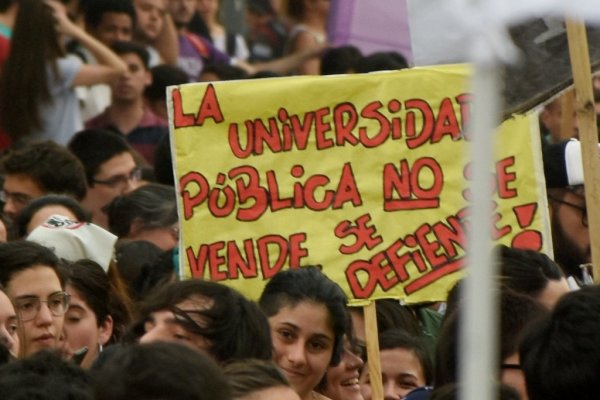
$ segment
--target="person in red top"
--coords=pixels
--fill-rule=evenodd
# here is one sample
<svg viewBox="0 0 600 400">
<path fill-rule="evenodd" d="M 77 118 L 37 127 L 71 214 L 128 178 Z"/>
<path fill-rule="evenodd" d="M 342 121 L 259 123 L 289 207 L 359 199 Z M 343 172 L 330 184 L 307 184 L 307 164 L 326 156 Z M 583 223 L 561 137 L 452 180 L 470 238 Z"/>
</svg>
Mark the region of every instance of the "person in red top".
<svg viewBox="0 0 600 400">
<path fill-rule="evenodd" d="M 10 38 L 12 34 L 12 30 L 18 9 L 17 3 L 13 0 L 0 0 L 0 69 L 7 58 L 10 50 Z M 4 150 L 10 147 L 12 141 L 6 132 L 4 132 L 0 127 L 0 150 Z"/>
<path fill-rule="evenodd" d="M 12 30 L 18 9 L 17 3 L 13 0 L 0 0 L 0 66 L 3 64 L 8 55 L 10 47 L 10 38 L 12 34 Z"/>
</svg>

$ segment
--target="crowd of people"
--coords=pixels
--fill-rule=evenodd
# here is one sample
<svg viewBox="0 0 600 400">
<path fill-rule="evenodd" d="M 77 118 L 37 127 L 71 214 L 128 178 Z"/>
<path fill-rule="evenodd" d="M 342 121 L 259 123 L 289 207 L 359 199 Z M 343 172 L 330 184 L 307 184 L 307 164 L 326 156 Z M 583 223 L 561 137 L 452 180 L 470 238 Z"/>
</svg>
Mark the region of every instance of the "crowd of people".
<svg viewBox="0 0 600 400">
<path fill-rule="evenodd" d="M 409 66 L 402 54 L 387 51 L 364 55 L 352 44 L 329 49 L 326 35 L 330 0 L 244 0 L 244 29 L 226 24 L 221 8 L 227 0 L 0 0 L 0 174 L 2 179 L 0 225 L 0 399 L 185 399 L 372 400 L 374 382 L 382 382 L 384 400 L 458 399 L 460 358 L 461 283 L 456 283 L 445 302 L 407 305 L 392 299 L 376 300 L 380 375 L 371 377 L 366 349 L 367 335 L 362 307 L 350 307 L 344 291 L 315 265 L 279 272 L 266 285 L 257 303 L 224 284 L 196 279 L 180 280 L 178 245 L 180 238 L 165 96 L 166 86 L 203 81 L 270 78 L 300 74 L 327 75 L 403 69 Z M 557 99 L 540 112 L 540 124 L 547 135 L 542 147 L 556 261 L 535 251 L 496 247 L 500 322 L 497 372 L 491 377 L 500 399 L 595 399 L 600 365 L 600 289 L 591 285 L 590 244 L 579 142 L 566 138 L 577 137 L 577 123 L 562 124 L 561 103 Z"/>
</svg>

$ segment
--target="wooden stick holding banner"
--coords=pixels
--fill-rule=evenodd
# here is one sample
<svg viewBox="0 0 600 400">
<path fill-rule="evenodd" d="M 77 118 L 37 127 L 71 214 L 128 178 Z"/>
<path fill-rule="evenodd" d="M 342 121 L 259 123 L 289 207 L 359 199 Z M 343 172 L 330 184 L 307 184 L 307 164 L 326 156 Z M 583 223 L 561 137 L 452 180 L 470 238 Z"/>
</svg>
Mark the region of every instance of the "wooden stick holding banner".
<svg viewBox="0 0 600 400">
<path fill-rule="evenodd" d="M 570 140 L 573 136 L 574 105 L 575 97 L 575 90 L 567 90 L 563 95 L 560 100 L 561 105 L 562 109 L 562 115 L 560 132 L 560 136 L 559 140 Z"/>
<path fill-rule="evenodd" d="M 382 377 L 378 336 L 378 330 L 376 312 L 376 305 L 375 301 L 371 301 L 368 305 L 364 307 L 365 331 L 368 364 L 372 397 L 373 400 L 383 400 L 383 390 Z"/>
<path fill-rule="evenodd" d="M 594 280 L 595 284 L 600 282 L 600 207 L 596 207 L 600 202 L 600 160 L 598 156 L 598 135 L 594 105 L 594 97 L 592 87 L 591 69 L 586 31 L 584 23 L 567 20 L 566 25 L 570 56 L 576 95 L 576 109 L 579 126 L 584 177 L 589 231 Z"/>
</svg>

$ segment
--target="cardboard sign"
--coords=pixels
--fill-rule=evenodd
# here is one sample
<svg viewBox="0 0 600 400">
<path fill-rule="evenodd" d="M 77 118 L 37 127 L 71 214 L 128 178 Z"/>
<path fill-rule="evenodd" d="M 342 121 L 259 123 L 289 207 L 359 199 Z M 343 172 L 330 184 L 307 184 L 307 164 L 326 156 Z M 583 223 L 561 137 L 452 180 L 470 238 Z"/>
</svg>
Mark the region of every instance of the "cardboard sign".
<svg viewBox="0 0 600 400">
<path fill-rule="evenodd" d="M 469 115 L 468 66 L 455 65 L 375 74 L 321 77 L 298 77 L 192 84 L 169 88 L 170 124 L 178 190 L 182 239 L 180 256 L 182 277 L 199 277 L 229 284 L 251 298 L 258 298 L 266 281 L 283 269 L 319 263 L 328 276 L 340 284 L 355 305 L 369 299 L 396 298 L 414 302 L 444 299 L 448 289 L 459 277 L 464 260 L 469 219 L 469 141 L 464 129 Z M 494 238 L 505 244 L 542 250 L 549 246 L 544 184 L 535 117 L 516 117 L 505 122 L 497 133 L 497 151 L 494 170 L 489 172 L 495 196 Z"/>
</svg>

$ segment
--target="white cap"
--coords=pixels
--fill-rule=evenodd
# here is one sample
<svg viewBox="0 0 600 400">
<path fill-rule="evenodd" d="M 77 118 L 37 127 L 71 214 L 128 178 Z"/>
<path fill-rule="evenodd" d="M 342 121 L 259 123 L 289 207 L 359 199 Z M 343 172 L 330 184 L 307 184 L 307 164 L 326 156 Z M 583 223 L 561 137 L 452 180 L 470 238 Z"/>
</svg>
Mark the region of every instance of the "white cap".
<svg viewBox="0 0 600 400">
<path fill-rule="evenodd" d="M 581 152 L 581 142 L 574 139 L 567 142 L 565 149 L 565 163 L 567 175 L 568 182 L 569 186 L 575 186 L 584 184 L 583 167 Z"/>
<path fill-rule="evenodd" d="M 117 236 L 94 224 L 90 223 L 73 221 L 64 216 L 56 215 L 52 215 L 41 225 L 37 227 L 28 235 L 27 240 L 32 241 L 52 249 L 57 256 L 68 261 L 76 261 L 82 259 L 89 259 L 96 262 L 107 272 L 110 263 L 113 258 L 115 244 L 117 240 Z"/>
</svg>

